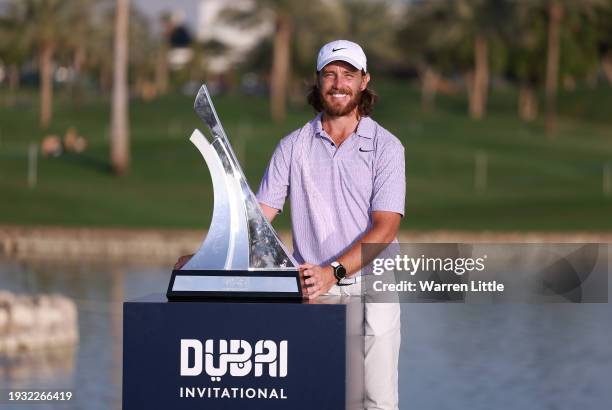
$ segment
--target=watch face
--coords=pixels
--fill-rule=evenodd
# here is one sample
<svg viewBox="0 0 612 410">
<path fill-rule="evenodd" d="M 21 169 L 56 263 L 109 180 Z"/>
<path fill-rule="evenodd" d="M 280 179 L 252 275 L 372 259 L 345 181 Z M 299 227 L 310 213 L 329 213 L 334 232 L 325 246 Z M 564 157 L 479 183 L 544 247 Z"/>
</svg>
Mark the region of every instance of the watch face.
<svg viewBox="0 0 612 410">
<path fill-rule="evenodd" d="M 334 273 L 337 279 L 341 279 L 345 277 L 346 275 L 346 270 L 343 265 L 339 265 L 334 268 Z"/>
</svg>

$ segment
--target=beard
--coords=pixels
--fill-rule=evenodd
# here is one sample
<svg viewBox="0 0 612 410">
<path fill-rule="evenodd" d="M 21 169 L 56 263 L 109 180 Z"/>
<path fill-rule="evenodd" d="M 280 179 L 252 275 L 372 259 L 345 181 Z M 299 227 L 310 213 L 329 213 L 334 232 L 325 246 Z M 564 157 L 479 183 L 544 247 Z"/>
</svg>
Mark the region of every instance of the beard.
<svg viewBox="0 0 612 410">
<path fill-rule="evenodd" d="M 343 93 L 349 96 L 349 100 L 344 106 L 339 103 L 334 104 L 329 102 L 325 97 L 321 91 L 319 91 L 324 113 L 331 117 L 340 117 L 345 116 L 351 113 L 358 105 L 361 98 L 361 91 L 354 95 L 350 89 L 332 89 L 326 94 L 330 95 L 336 93 Z"/>
</svg>

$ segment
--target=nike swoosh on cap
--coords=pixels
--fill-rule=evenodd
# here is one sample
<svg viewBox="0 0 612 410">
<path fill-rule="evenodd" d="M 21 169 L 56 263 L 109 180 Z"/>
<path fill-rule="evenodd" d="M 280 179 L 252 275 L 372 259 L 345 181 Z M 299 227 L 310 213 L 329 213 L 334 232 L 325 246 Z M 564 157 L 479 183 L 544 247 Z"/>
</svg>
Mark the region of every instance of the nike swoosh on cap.
<svg viewBox="0 0 612 410">
<path fill-rule="evenodd" d="M 345 49 L 347 48 L 345 47 L 341 48 L 334 48 L 333 47 L 332 52 L 334 52 Z"/>
</svg>

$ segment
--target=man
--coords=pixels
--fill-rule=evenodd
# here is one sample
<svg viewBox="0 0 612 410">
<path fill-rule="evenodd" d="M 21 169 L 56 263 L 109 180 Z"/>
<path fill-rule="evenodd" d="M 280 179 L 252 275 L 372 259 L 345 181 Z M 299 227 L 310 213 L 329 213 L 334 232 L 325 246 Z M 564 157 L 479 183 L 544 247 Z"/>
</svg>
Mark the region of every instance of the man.
<svg viewBox="0 0 612 410">
<path fill-rule="evenodd" d="M 323 45 L 318 55 L 316 80 L 307 99 L 318 114 L 314 119 L 282 139 L 276 148 L 262 180 L 257 197 L 266 218 L 271 222 L 282 209 L 287 196 L 290 198 L 294 257 L 301 264 L 299 268 L 305 284 L 304 295 L 312 300 L 322 294 L 361 295 L 361 245 L 366 243 L 381 244 L 396 242 L 396 234 L 404 212 L 405 186 L 404 148 L 399 140 L 369 117 L 375 102 L 375 95 L 368 87 L 370 79 L 365 54 L 359 45 L 344 39 Z M 398 362 L 400 342 L 400 311 L 398 303 L 369 303 L 365 303 L 365 408 L 370 409 L 398 409 Z M 174 268 L 179 269 L 189 259 L 190 255 L 180 258 Z"/>
<path fill-rule="evenodd" d="M 311 121 L 282 139 L 275 150 L 257 193 L 257 198 L 269 222 L 282 210 L 287 194 L 290 198 L 294 253 L 306 286 L 303 293 L 311 299 L 323 294 L 360 295 L 361 245 L 366 243 L 385 244 L 394 241 L 404 212 L 405 190 L 404 148 L 399 140 L 369 117 L 376 97 L 368 87 L 370 79 L 366 64 L 366 56 L 359 45 L 345 40 L 338 40 L 322 46 L 317 59 L 317 76 L 307 100 L 319 114 Z M 368 409 L 398 409 L 397 373 L 400 341 L 400 312 L 398 303 L 366 303 L 365 310 L 366 353 L 365 362 L 365 404 Z"/>
</svg>

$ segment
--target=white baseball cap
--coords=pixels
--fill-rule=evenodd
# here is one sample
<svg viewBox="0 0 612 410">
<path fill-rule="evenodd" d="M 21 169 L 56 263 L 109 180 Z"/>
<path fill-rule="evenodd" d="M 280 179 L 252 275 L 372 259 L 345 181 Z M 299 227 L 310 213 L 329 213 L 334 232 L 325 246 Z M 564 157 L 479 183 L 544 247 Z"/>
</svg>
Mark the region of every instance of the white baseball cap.
<svg viewBox="0 0 612 410">
<path fill-rule="evenodd" d="M 337 40 L 326 44 L 320 49 L 317 60 L 317 72 L 321 71 L 321 69 L 331 62 L 340 60 L 348 63 L 360 70 L 367 72 L 366 63 L 367 61 L 366 56 L 362 48 L 356 43 L 346 40 Z"/>
</svg>

